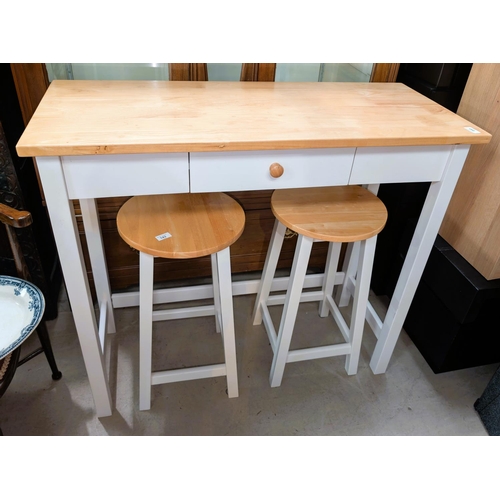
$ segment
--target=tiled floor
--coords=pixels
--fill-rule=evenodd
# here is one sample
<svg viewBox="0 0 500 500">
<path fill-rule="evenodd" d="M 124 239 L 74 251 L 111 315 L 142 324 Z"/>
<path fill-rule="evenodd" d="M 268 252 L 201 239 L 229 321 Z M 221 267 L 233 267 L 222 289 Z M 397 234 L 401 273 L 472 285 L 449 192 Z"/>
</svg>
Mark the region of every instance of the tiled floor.
<svg viewBox="0 0 500 500">
<path fill-rule="evenodd" d="M 224 377 L 154 386 L 151 411 L 138 411 L 138 309 L 134 308 L 116 310 L 118 333 L 108 337 L 112 395 L 116 409 L 112 416 L 99 419 L 95 416 L 93 402 L 71 313 L 63 297 L 58 318 L 48 323 L 56 358 L 64 377 L 60 381 L 52 381 L 46 360 L 41 355 L 19 368 L 11 385 L 0 401 L 0 426 L 4 434 L 13 436 L 26 435 L 244 435 L 421 436 L 483 436 L 488 435 L 473 408 L 474 401 L 480 396 L 498 366 L 492 365 L 435 375 L 406 334 L 402 333 L 386 374 L 373 376 L 368 364 L 376 340 L 368 327 L 365 333 L 358 375 L 346 376 L 343 357 L 293 363 L 286 366 L 282 387 L 270 389 L 268 380 L 271 358 L 271 351 L 263 326 L 253 327 L 250 320 L 254 296 L 241 296 L 234 299 L 238 358 L 240 397 L 227 399 Z M 154 368 L 176 367 L 175 363 L 220 362 L 222 354 L 220 336 L 213 331 L 213 317 L 154 323 L 155 345 Z M 334 339 L 332 318 L 318 318 L 316 304 L 301 304 L 292 347 Z M 380 314 L 385 314 L 384 298 L 372 297 Z M 26 342 L 26 350 L 37 344 L 34 336 Z M 273 312 L 276 319 L 280 308 L 274 307 Z"/>
</svg>

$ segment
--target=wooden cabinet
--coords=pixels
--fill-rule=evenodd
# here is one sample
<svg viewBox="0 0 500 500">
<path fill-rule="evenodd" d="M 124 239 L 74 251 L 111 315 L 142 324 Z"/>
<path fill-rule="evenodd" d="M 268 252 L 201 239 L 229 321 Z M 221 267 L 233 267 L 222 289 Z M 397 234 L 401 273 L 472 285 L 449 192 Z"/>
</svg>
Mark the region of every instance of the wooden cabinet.
<svg viewBox="0 0 500 500">
<path fill-rule="evenodd" d="M 40 288 L 45 298 L 46 304 L 44 316 L 46 320 L 54 319 L 57 315 L 57 303 L 62 280 L 62 273 L 47 211 L 43 205 L 40 189 L 33 160 L 29 158 L 22 158 L 17 155 L 15 146 L 24 130 L 23 118 L 31 106 L 36 106 L 36 97 L 23 103 L 18 102 L 16 96 L 15 75 L 8 64 L 0 64 L 0 202 L 20 210 L 28 210 L 32 214 L 33 225 L 16 231 L 20 246 L 31 276 L 31 282 Z M 0 274 L 17 275 L 16 267 L 4 225 L 0 223 Z M 24 86 L 27 81 L 33 81 L 33 75 L 29 74 L 22 81 Z"/>
<path fill-rule="evenodd" d="M 462 97 L 457 114 L 471 121 L 492 134 L 492 139 L 489 144 L 472 146 L 440 229 L 440 235 L 479 272 L 488 280 L 500 278 L 500 64 L 474 64 Z"/>
</svg>

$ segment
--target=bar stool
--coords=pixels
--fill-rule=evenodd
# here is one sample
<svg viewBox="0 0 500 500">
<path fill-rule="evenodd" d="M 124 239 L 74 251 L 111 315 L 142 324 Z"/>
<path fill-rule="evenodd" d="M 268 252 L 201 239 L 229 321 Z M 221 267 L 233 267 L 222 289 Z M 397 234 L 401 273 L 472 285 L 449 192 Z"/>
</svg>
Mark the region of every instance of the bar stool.
<svg viewBox="0 0 500 500">
<path fill-rule="evenodd" d="M 384 205 L 374 194 L 359 186 L 341 186 L 335 187 L 277 190 L 272 194 L 271 207 L 276 219 L 253 312 L 253 324 L 257 325 L 263 322 L 274 352 L 270 376 L 271 387 L 280 387 L 286 363 L 333 356 L 346 355 L 346 370 L 349 375 L 357 374 L 357 370 L 367 305 L 373 260 L 377 234 L 383 229 L 387 219 L 387 211 Z M 303 349 L 289 350 L 298 309 L 300 301 L 320 300 L 319 315 L 324 318 L 331 312 L 344 338 L 345 343 Z M 346 324 L 332 295 L 337 273 L 337 267 L 342 243 L 360 241 L 360 249 L 350 327 Z M 285 233 L 287 228 L 297 232 L 298 238 L 278 334 L 273 325 L 268 308 L 270 291 Z M 330 241 L 322 291 L 302 293 L 303 286 L 312 245 L 316 241 Z"/>
<path fill-rule="evenodd" d="M 138 196 L 129 199 L 120 209 L 117 215 L 117 225 L 120 236 L 133 248 L 140 252 L 140 365 L 139 410 L 149 410 L 151 402 L 151 385 L 213 377 L 226 376 L 229 398 L 238 396 L 237 368 L 234 329 L 230 259 L 230 247 L 242 234 L 245 222 L 245 215 L 241 206 L 229 196 L 222 193 L 205 193 L 201 194 L 181 194 Z M 152 372 L 152 321 L 175 319 L 215 314 L 216 330 L 222 333 L 225 363 Z M 174 259 L 189 259 L 211 255 L 214 301 L 214 306 L 185 307 L 163 311 L 153 311 L 153 274 L 155 257 Z"/>
</svg>

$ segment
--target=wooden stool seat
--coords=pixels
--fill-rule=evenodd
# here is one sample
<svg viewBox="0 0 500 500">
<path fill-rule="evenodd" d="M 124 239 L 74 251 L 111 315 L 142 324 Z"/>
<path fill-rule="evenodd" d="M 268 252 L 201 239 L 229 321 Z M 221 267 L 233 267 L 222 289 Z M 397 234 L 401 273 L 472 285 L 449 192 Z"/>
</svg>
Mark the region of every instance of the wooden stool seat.
<svg viewBox="0 0 500 500">
<path fill-rule="evenodd" d="M 367 239 L 379 233 L 385 225 L 387 218 L 387 211 L 380 199 L 367 190 L 358 186 L 338 186 L 321 188 L 276 190 L 271 197 L 272 212 L 279 221 L 287 227 L 300 234 L 324 241 L 339 242 L 353 242 Z"/>
<path fill-rule="evenodd" d="M 238 384 L 233 312 L 230 255 L 230 245 L 236 241 L 242 233 L 245 225 L 245 215 L 241 206 L 229 196 L 222 193 L 206 193 L 202 194 L 178 194 L 137 196 L 130 199 L 120 208 L 116 218 L 119 235 L 132 247 L 139 250 L 140 268 L 140 291 L 139 410 L 148 410 L 151 405 L 151 385 L 222 376 L 226 377 L 228 398 L 238 397 Z M 224 363 L 157 371 L 152 372 L 152 322 L 202 316 L 215 316 L 215 328 L 222 336 L 224 351 Z M 153 284 L 154 258 L 186 259 L 211 255 L 214 305 L 194 306 L 153 310 L 153 305 L 160 302 L 153 299 Z M 169 302 L 187 300 L 182 298 L 185 294 L 185 287 L 169 289 Z"/>
<path fill-rule="evenodd" d="M 200 257 L 213 254 L 231 245 L 241 236 L 245 223 L 245 216 L 242 207 L 230 197 L 222 193 L 206 193 L 202 194 L 180 194 L 137 196 L 130 199 L 121 207 L 116 219 L 119 234 L 131 247 L 153 256 L 172 259 L 183 259 Z"/>
<path fill-rule="evenodd" d="M 258 291 L 253 314 L 253 324 L 257 325 L 263 322 L 274 354 L 270 374 L 270 383 L 272 387 L 280 386 L 286 363 L 342 355 L 346 356 L 346 370 L 349 375 L 357 373 L 362 336 L 368 302 L 369 287 L 377 234 L 384 228 L 387 218 L 387 211 L 384 205 L 373 193 L 359 186 L 275 190 L 271 199 L 271 207 L 276 219 Z M 304 301 L 319 301 L 319 315 L 324 318 L 331 312 L 345 342 L 331 345 L 289 350 L 299 304 Z M 286 295 L 270 297 L 271 287 L 287 227 L 299 234 Z M 304 281 L 312 246 L 315 241 L 329 241 L 329 247 L 323 282 L 321 291 L 303 292 Z M 353 243 L 360 248 L 350 262 L 355 280 L 338 281 L 344 277 L 337 270 L 342 243 Z M 341 283 L 347 291 L 354 289 L 354 299 L 350 325 L 346 323 L 339 309 L 347 294 L 342 290 L 338 304 L 333 300 L 333 288 Z M 284 304 L 278 332 L 274 327 L 268 305 Z"/>
</svg>

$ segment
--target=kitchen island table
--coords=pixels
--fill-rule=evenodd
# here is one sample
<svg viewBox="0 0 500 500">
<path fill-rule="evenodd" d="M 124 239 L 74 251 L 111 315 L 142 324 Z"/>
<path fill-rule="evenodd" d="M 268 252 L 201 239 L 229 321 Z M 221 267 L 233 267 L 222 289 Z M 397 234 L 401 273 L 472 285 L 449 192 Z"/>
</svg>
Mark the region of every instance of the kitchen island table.
<svg viewBox="0 0 500 500">
<path fill-rule="evenodd" d="M 213 192 L 361 184 L 376 192 L 380 183 L 432 182 L 386 316 L 382 322 L 370 306 L 366 318 L 378 339 L 369 365 L 375 374 L 385 373 L 416 289 L 471 144 L 488 144 L 490 134 L 400 83 L 308 83 L 118 81 L 57 81 L 52 82 L 18 143 L 18 155 L 35 157 L 64 275 L 67 290 L 98 416 L 110 416 L 113 410 L 105 358 L 105 335 L 115 331 L 113 308 L 138 304 L 138 294 L 111 294 L 96 204 L 96 198 L 182 192 Z M 72 202 L 79 199 L 98 300 L 98 315 L 93 305 Z M 345 302 L 355 280 L 346 257 L 344 271 L 336 274 Z M 256 293 L 258 280 L 233 283 L 234 294 Z M 186 287 L 185 299 L 210 296 L 210 287 Z M 308 276 L 309 286 L 321 286 L 322 275 Z M 276 289 L 284 289 L 287 279 L 276 279 Z M 169 300 L 167 296 L 155 295 L 155 302 Z M 351 246 L 349 254 L 355 255 L 356 248 Z"/>
</svg>

